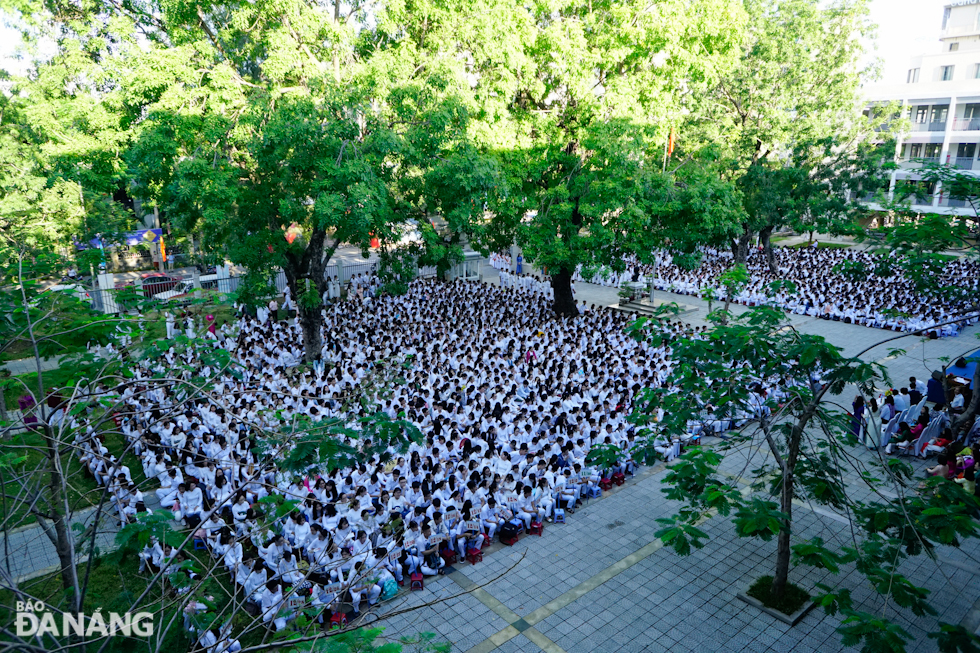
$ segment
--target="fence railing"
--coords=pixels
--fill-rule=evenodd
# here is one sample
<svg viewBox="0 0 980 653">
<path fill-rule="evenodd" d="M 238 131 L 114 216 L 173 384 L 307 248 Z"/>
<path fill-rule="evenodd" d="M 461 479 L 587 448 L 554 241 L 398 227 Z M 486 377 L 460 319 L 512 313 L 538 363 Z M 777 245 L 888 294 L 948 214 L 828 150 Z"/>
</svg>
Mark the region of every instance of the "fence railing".
<svg viewBox="0 0 980 653">
<path fill-rule="evenodd" d="M 972 170 L 980 168 L 980 162 L 972 158 L 957 158 L 953 160 L 953 167 L 962 170 Z"/>
<path fill-rule="evenodd" d="M 904 159 L 900 162 L 908 166 L 919 166 L 927 164 L 934 164 L 939 163 L 939 157 L 911 157 L 913 158 Z"/>
<path fill-rule="evenodd" d="M 108 314 L 153 309 L 156 303 L 161 307 L 168 304 L 173 305 L 204 299 L 213 303 L 222 303 L 230 301 L 230 295 L 238 291 L 243 276 L 231 275 L 207 282 L 200 293 L 192 291 L 185 295 L 164 299 L 159 299 L 140 289 L 129 287 L 106 289 L 79 286 L 72 294 L 79 299 L 90 303 L 95 310 Z M 371 262 L 327 266 L 324 273 L 326 278 L 338 278 L 345 291 L 349 286 L 352 279 L 359 275 L 369 276 L 378 272 L 379 261 Z M 281 293 L 287 288 L 287 280 L 284 271 L 278 271 L 273 280 L 277 292 Z M 466 277 L 473 278 L 471 272 L 482 270 L 483 258 L 466 261 Z M 433 266 L 417 268 L 417 276 L 421 278 L 434 278 L 438 270 Z M 186 281 L 193 281 L 192 275 L 169 273 L 173 276 L 181 278 Z"/>
</svg>

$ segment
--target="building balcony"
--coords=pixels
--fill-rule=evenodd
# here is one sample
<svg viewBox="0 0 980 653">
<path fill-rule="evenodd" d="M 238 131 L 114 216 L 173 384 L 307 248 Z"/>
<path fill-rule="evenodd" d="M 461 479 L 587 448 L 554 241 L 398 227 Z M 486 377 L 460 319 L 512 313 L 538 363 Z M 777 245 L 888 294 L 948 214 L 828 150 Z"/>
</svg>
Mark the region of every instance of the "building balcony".
<svg viewBox="0 0 980 653">
<path fill-rule="evenodd" d="M 955 131 L 980 131 L 980 118 L 959 118 L 954 120 L 953 129 Z"/>
<path fill-rule="evenodd" d="M 955 168 L 961 170 L 980 170 L 980 162 L 971 158 L 958 159 L 951 161 L 951 165 Z"/>
<path fill-rule="evenodd" d="M 911 132 L 944 132 L 946 129 L 946 121 L 940 122 L 924 122 L 920 123 L 916 122 L 911 124 Z"/>
</svg>

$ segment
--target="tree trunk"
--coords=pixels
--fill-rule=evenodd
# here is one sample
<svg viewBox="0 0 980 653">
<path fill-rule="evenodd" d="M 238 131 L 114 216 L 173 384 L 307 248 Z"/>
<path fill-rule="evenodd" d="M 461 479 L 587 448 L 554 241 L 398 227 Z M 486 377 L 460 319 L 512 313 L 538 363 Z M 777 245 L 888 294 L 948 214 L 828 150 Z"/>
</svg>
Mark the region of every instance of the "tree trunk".
<svg viewBox="0 0 980 653">
<path fill-rule="evenodd" d="M 77 612 L 79 596 L 77 571 L 74 562 L 74 546 L 73 535 L 67 523 L 67 514 L 63 511 L 66 506 L 65 497 L 65 481 L 63 475 L 59 449 L 56 445 L 55 438 L 49 425 L 45 424 L 43 428 L 44 449 L 49 469 L 49 481 L 48 485 L 50 494 L 47 501 L 50 511 L 48 517 L 54 529 L 53 543 L 59 560 L 61 578 L 63 590 L 71 593 L 71 603 L 74 607 L 73 612 Z M 39 523 L 43 517 L 38 516 Z M 42 397 L 38 404 L 44 401 Z M 50 539 L 50 530 L 47 531 Z"/>
<path fill-rule="evenodd" d="M 735 265 L 742 264 L 742 265 L 746 264 L 748 255 L 750 240 L 751 242 L 752 232 L 747 225 L 743 227 L 743 232 L 739 238 L 737 244 L 734 248 L 735 259 L 734 263 Z"/>
<path fill-rule="evenodd" d="M 551 275 L 551 282 L 555 297 L 553 307 L 557 316 L 578 316 L 578 310 L 571 289 L 571 271 L 564 267 L 560 267 L 558 272 Z"/>
<path fill-rule="evenodd" d="M 320 359 L 322 348 L 322 336 L 320 327 L 321 321 L 321 313 L 319 307 L 311 308 L 298 304 L 298 314 L 303 336 L 304 358 L 305 362 L 310 363 Z"/>
<path fill-rule="evenodd" d="M 766 259 L 769 268 L 772 273 L 777 275 L 779 274 L 776 262 L 774 251 L 771 242 L 771 235 L 774 228 L 770 226 L 760 230 L 760 242 L 763 246 Z"/>
<path fill-rule="evenodd" d="M 782 596 L 787 585 L 791 554 L 790 543 L 792 516 L 792 504 L 794 496 L 794 478 L 795 468 L 799 455 L 803 434 L 810 420 L 818 409 L 822 393 L 819 393 L 809 404 L 792 428 L 788 437 L 788 450 L 781 465 L 782 475 L 782 482 L 780 502 L 780 510 L 786 514 L 786 520 L 778 535 L 777 546 L 777 558 L 771 594 L 776 597 Z"/>
<path fill-rule="evenodd" d="M 322 318 L 319 299 L 326 290 L 326 282 L 324 276 L 325 266 L 340 243 L 335 241 L 331 247 L 325 249 L 325 231 L 316 228 L 311 235 L 308 243 L 301 257 L 291 253 L 286 254 L 287 263 L 283 268 L 293 303 L 295 304 L 303 336 L 304 359 L 308 364 L 320 359 L 322 346 L 321 324 Z M 312 283 L 318 300 L 313 304 L 307 305 L 304 296 L 308 289 L 308 283 Z"/>
<path fill-rule="evenodd" d="M 782 596 L 787 585 L 791 554 L 790 541 L 792 517 L 793 483 L 793 472 L 789 468 L 783 475 L 780 503 L 780 510 L 787 515 L 787 521 L 784 528 L 781 528 L 778 534 L 777 545 L 776 565 L 771 590 L 771 594 L 776 597 Z"/>
</svg>

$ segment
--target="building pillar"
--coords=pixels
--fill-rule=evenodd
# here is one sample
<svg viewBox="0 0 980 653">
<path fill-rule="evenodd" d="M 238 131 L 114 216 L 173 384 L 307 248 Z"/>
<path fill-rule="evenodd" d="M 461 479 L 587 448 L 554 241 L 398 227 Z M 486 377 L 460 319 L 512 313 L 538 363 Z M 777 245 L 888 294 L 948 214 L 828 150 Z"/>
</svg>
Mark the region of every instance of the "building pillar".
<svg viewBox="0 0 980 653">
<path fill-rule="evenodd" d="M 957 98 L 956 96 L 950 96 L 949 105 L 943 141 L 940 153 L 939 162 L 942 166 L 950 164 L 949 157 L 949 150 L 951 134 L 954 129 Z M 937 183 L 934 194 L 932 206 L 938 209 L 940 200 L 942 188 L 941 183 Z"/>
</svg>

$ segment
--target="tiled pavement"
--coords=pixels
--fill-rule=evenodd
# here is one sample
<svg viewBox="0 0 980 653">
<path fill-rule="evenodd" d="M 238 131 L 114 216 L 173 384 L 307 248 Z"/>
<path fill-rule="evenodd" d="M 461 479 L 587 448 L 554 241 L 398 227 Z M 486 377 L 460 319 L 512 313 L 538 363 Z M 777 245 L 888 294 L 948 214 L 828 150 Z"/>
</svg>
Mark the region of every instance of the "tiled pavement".
<svg viewBox="0 0 980 653">
<path fill-rule="evenodd" d="M 453 642 L 453 650 L 474 653 L 545 650 L 549 653 L 607 651 L 762 651 L 827 652 L 845 650 L 835 629 L 841 619 L 814 610 L 792 628 L 741 603 L 734 597 L 760 575 L 771 574 L 775 544 L 737 538 L 729 519 L 715 516 L 701 526 L 711 538 L 705 547 L 682 559 L 655 540 L 656 518 L 669 514 L 677 506 L 661 497 L 660 483 L 665 471 L 662 464 L 578 511 L 566 525 L 546 525 L 543 537 L 523 536 L 515 547 L 495 546 L 478 565 L 457 564 L 450 576 L 427 578 L 425 591 L 410 593 L 385 606 L 385 611 L 399 611 L 476 587 L 480 591 L 378 621 L 391 633 L 435 632 L 439 640 Z M 941 620 L 959 624 L 980 596 L 976 565 L 970 563 L 980 552 L 979 544 L 972 542 L 962 550 L 943 550 L 938 561 L 922 558 L 905 563 L 910 579 L 932 590 L 931 598 Z M 850 538 L 846 520 L 823 509 L 820 513 L 798 505 L 794 523 L 798 540 L 819 536 L 830 542 L 846 543 Z M 858 607 L 875 612 L 883 608 L 855 574 L 833 575 L 801 567 L 791 572 L 791 580 L 810 589 L 819 581 L 851 588 Z M 885 611 L 917 638 L 909 651 L 934 651 L 935 645 L 923 635 L 935 625 L 935 618 L 909 619 L 910 613 Z"/>
<path fill-rule="evenodd" d="M 512 548 L 495 545 L 479 565 L 458 564 L 448 577 L 426 579 L 426 590 L 397 598 L 384 612 L 405 610 L 476 586 L 476 592 L 379 621 L 391 633 L 431 632 L 466 653 L 545 651 L 549 653 L 661 651 L 782 651 L 827 653 L 845 650 L 836 629 L 841 620 L 814 609 L 796 627 L 789 627 L 735 599 L 757 577 L 772 573 L 775 543 L 736 537 L 731 519 L 715 516 L 701 526 L 711 537 L 705 547 L 682 559 L 653 538 L 658 526 L 655 519 L 670 514 L 677 506 L 662 496 L 660 482 L 666 470 L 661 464 L 569 517 L 567 525 L 546 525 L 544 537 L 525 536 Z M 817 582 L 850 588 L 858 608 L 892 617 L 915 638 L 909 651 L 935 651 L 935 642 L 924 636 L 939 621 L 963 623 L 980 603 L 980 542 L 968 542 L 960 549 L 944 547 L 935 561 L 923 556 L 906 562 L 902 568 L 912 581 L 929 589 L 938 617 L 919 618 L 884 604 L 857 574 L 846 570 L 839 576 L 804 567 L 792 570 L 790 580 L 812 590 Z M 863 358 L 883 361 L 897 386 L 913 375 L 924 379 L 941 364 L 940 357 L 955 357 L 978 348 L 975 326 L 956 338 L 935 341 L 907 338 L 871 349 Z M 819 536 L 829 543 L 850 544 L 851 532 L 847 518 L 826 508 L 799 502 L 794 511 L 794 537 L 799 541 Z M 895 333 L 796 316 L 791 321 L 799 330 L 825 336 L 851 356 Z M 617 301 L 614 289 L 577 283 L 578 297 L 607 306 Z M 707 303 L 691 297 L 657 293 L 701 310 L 683 319 L 702 325 Z M 747 452 L 727 456 L 721 471 L 735 475 L 745 467 Z M 854 497 L 869 501 L 873 493 L 860 481 L 856 470 L 849 484 Z M 854 470 L 860 469 L 879 453 L 858 448 L 852 451 Z M 908 356 L 888 359 L 890 347 L 906 348 Z M 767 452 L 755 450 L 752 468 L 762 462 Z M 496 282 L 495 270 L 485 268 L 485 279 Z M 838 399 L 849 408 L 850 395 Z"/>
</svg>

